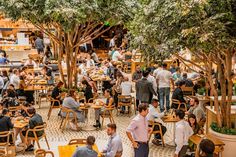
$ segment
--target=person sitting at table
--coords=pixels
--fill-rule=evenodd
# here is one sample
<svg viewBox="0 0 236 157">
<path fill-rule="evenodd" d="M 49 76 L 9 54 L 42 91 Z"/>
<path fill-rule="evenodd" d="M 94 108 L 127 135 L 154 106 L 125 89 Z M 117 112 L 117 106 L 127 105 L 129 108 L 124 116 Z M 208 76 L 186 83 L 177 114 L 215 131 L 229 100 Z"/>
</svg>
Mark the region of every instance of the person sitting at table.
<svg viewBox="0 0 236 157">
<path fill-rule="evenodd" d="M 96 127 L 100 128 L 101 126 L 100 119 L 100 115 L 104 112 L 105 108 L 110 107 L 112 107 L 114 104 L 114 100 L 112 96 L 112 91 L 111 89 L 107 89 L 104 91 L 104 95 L 106 99 L 106 103 L 101 102 L 99 102 L 103 104 L 103 107 L 100 109 L 96 109 L 95 111 L 95 115 L 96 125 L 94 125 L 92 126 Z"/>
<path fill-rule="evenodd" d="M 53 99 L 61 101 L 60 102 L 60 104 L 56 101 L 54 103 L 54 106 L 59 106 L 61 104 L 62 104 L 61 95 L 62 97 L 62 91 L 61 90 L 64 84 L 62 81 L 59 81 L 58 83 L 53 90 L 51 96 Z M 52 104 L 53 102 L 51 102 L 51 106 Z"/>
<path fill-rule="evenodd" d="M 78 147 L 76 151 L 73 155 L 73 157 L 97 157 L 98 155 L 98 154 L 95 150 L 94 151 L 92 147 L 95 143 L 95 137 L 93 136 L 88 136 L 86 140 L 86 146 L 82 147 Z"/>
<path fill-rule="evenodd" d="M 196 134 L 202 134 L 203 132 L 197 122 L 196 117 L 194 114 L 190 114 L 188 117 L 188 122 L 194 133 L 193 132 L 194 136 Z M 194 145 L 190 140 L 189 142 L 189 148 L 192 150 L 194 150 Z"/>
<path fill-rule="evenodd" d="M 90 101 L 88 100 L 92 98 L 93 98 L 92 88 L 86 80 L 83 80 L 82 83 L 83 86 L 85 86 L 85 89 L 83 90 L 85 98 L 86 98 L 86 102 Z"/>
<path fill-rule="evenodd" d="M 197 148 L 197 150 L 195 156 L 198 157 L 212 157 L 214 156 L 215 146 L 215 145 L 211 140 L 207 139 L 202 139 L 200 143 Z"/>
<path fill-rule="evenodd" d="M 25 80 L 23 76 L 20 76 L 20 81 L 18 93 L 18 96 L 25 96 L 26 100 L 26 102 L 32 103 L 33 105 L 34 101 L 34 91 L 25 91 L 25 89 L 27 86 L 25 82 Z"/>
<path fill-rule="evenodd" d="M 121 137 L 117 134 L 116 130 L 117 128 L 116 124 L 110 123 L 107 126 L 107 135 L 110 136 L 108 143 L 105 148 L 102 152 L 102 157 L 112 157 L 121 156 L 123 151 L 123 149 Z"/>
<path fill-rule="evenodd" d="M 28 109 L 31 107 L 31 104 L 27 102 L 24 102 L 23 105 L 21 105 L 20 115 L 24 117 L 29 117 Z"/>
<path fill-rule="evenodd" d="M 31 67 L 36 68 L 37 66 L 36 62 L 34 61 L 30 55 L 29 54 L 28 59 L 24 64 L 24 66 L 29 67 Z"/>
<path fill-rule="evenodd" d="M 180 101 L 180 103 L 186 103 L 186 101 L 185 101 L 182 89 L 183 85 L 184 87 L 184 82 L 182 81 L 178 81 L 177 83 L 176 81 L 177 88 L 175 88 L 173 94 L 172 95 L 172 99 L 174 99 Z M 172 103 L 172 108 L 177 109 L 178 108 L 178 104 Z M 182 105 L 181 106 L 182 108 Z"/>
<path fill-rule="evenodd" d="M 124 96 L 131 96 L 132 88 L 132 84 L 129 80 L 128 77 L 124 77 L 124 78 L 121 83 L 120 88 L 121 86 L 121 95 Z M 121 113 L 124 113 L 125 111 L 125 106 L 122 106 L 122 110 Z M 127 99 L 123 99 L 125 100 L 120 100 L 123 102 L 128 103 Z"/>
<path fill-rule="evenodd" d="M 85 120 L 85 118 L 81 111 L 78 110 L 79 106 L 80 108 L 80 103 L 76 101 L 76 99 L 75 90 L 71 89 L 72 90 L 69 90 L 68 94 L 64 99 L 62 104 L 62 108 L 63 107 L 73 110 L 75 113 L 76 111 L 78 122 L 84 122 Z M 70 124 L 72 129 L 76 130 L 75 129 L 75 121 L 73 120 Z M 61 111 L 61 114 L 64 118 L 66 115 L 66 113 L 62 112 Z"/>
<path fill-rule="evenodd" d="M 187 73 L 183 73 L 182 77 L 182 81 L 186 82 L 185 83 L 185 86 L 188 87 L 193 87 L 194 85 L 192 81 L 193 80 L 188 79 L 188 77 Z"/>
<path fill-rule="evenodd" d="M 197 121 L 198 124 L 203 127 L 205 123 L 206 119 L 206 114 L 204 109 L 203 104 L 199 104 L 199 103 L 200 102 L 196 103 L 196 107 L 193 111 L 193 113 L 196 117 Z"/>
<path fill-rule="evenodd" d="M 29 117 L 29 124 L 28 128 L 31 129 L 35 128 L 37 126 L 43 125 L 43 123 L 44 123 L 41 115 L 37 114 L 35 108 L 33 107 L 29 107 L 27 110 Z M 26 140 L 27 147 L 26 151 L 32 151 L 34 150 L 34 146 L 29 139 L 27 142 Z M 25 140 L 27 129 L 26 127 L 25 130 L 22 131 L 22 135 L 21 138 L 24 142 L 26 139 Z M 44 133 L 44 131 L 37 131 L 36 133 L 37 137 L 39 137 L 43 135 Z M 28 134 L 28 137 L 34 137 L 34 133 L 30 131 Z"/>
<path fill-rule="evenodd" d="M 10 84 L 13 84 L 14 85 L 14 89 L 17 91 L 19 88 L 20 80 L 19 76 L 20 76 L 19 70 L 18 69 L 14 69 L 13 72 L 12 76 L 10 78 Z"/>
<path fill-rule="evenodd" d="M 1 125 L 0 130 L 0 132 L 9 131 L 12 129 L 13 129 L 13 125 L 9 116 L 9 110 L 5 108 L 1 110 L 0 111 L 0 127 Z M 0 137 L 0 143 L 8 141 L 6 140 L 8 139 L 1 137 Z M 10 141 L 12 141 L 11 135 L 10 137 Z"/>
<path fill-rule="evenodd" d="M 157 108 L 158 106 L 158 100 L 156 99 L 152 99 L 152 102 L 149 106 L 149 112 L 147 116 L 148 121 L 158 122 L 161 126 L 162 132 L 163 137 L 165 133 L 166 133 L 167 129 L 163 124 L 163 122 L 161 118 L 164 116 L 164 112 L 160 113 Z M 156 145 L 160 145 L 161 139 L 161 137 L 159 133 L 157 134 L 155 134 L 155 136 L 153 140 L 152 139 L 152 143 Z M 158 125 L 157 125 L 156 124 L 153 131 L 161 130 L 160 129 Z M 152 127 L 151 125 L 150 127 Z"/>
<path fill-rule="evenodd" d="M 199 101 L 197 97 L 191 97 L 189 104 L 190 106 L 189 110 L 186 112 L 184 113 L 187 115 L 193 114 L 194 109 L 196 108 L 199 103 Z"/>
<path fill-rule="evenodd" d="M 5 57 L 4 56 L 1 52 L 0 54 L 0 64 L 8 64 L 9 62 L 9 60 Z"/>
<path fill-rule="evenodd" d="M 176 110 L 175 114 L 178 121 L 176 124 L 175 133 L 175 138 L 176 148 L 175 152 L 174 157 L 184 157 L 185 153 L 186 154 L 188 147 L 188 143 L 189 137 L 193 135 L 193 131 L 188 122 L 184 120 L 185 114 L 186 113 L 182 110 Z"/>
<path fill-rule="evenodd" d="M 46 66 L 44 66 L 42 70 L 43 70 L 43 73 L 46 78 L 47 82 L 49 85 L 53 85 L 54 84 L 54 80 L 52 72 L 52 69 L 50 67 Z"/>
<path fill-rule="evenodd" d="M 86 68 L 90 68 L 95 67 L 95 63 L 93 59 L 92 60 L 90 55 L 91 54 L 87 55 L 86 60 Z"/>
<path fill-rule="evenodd" d="M 17 98 L 18 96 L 13 84 L 9 84 L 8 88 L 5 93 L 3 97 L 4 98 L 9 97 L 13 98 Z"/>
</svg>

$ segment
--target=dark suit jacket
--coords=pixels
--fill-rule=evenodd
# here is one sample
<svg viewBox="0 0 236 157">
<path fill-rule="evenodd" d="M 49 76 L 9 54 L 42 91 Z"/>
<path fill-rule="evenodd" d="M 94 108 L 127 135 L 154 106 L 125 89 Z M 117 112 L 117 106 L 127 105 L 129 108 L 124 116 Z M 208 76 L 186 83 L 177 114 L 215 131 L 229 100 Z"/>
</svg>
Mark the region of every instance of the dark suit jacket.
<svg viewBox="0 0 236 157">
<path fill-rule="evenodd" d="M 182 89 L 178 87 L 178 88 L 175 89 L 173 93 L 172 98 L 173 99 L 179 100 L 181 102 L 185 102 L 185 101 Z"/>
<path fill-rule="evenodd" d="M 137 82 L 136 85 L 136 99 L 140 100 L 143 103 L 148 103 L 150 97 L 150 93 L 151 94 L 157 95 L 153 88 L 152 83 L 147 80 L 147 78 L 143 78 Z"/>
</svg>

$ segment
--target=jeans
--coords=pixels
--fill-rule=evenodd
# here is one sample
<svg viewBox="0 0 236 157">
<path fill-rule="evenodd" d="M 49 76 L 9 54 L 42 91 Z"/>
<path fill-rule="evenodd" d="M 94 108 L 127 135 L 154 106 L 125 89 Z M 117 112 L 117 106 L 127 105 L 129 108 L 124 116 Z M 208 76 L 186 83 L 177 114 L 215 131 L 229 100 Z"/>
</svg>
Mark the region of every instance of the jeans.
<svg viewBox="0 0 236 157">
<path fill-rule="evenodd" d="M 160 102 L 160 109 L 162 113 L 165 109 L 164 105 L 166 102 L 166 110 L 168 111 L 170 108 L 170 97 L 169 99 L 170 95 L 170 87 L 166 87 L 162 88 L 159 88 Z"/>
</svg>

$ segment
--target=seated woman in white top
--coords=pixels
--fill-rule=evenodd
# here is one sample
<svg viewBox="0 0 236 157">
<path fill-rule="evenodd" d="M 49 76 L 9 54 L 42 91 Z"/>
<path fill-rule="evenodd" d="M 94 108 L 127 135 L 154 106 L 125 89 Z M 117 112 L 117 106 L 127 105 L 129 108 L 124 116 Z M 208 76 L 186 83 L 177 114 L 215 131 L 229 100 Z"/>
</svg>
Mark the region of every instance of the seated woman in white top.
<svg viewBox="0 0 236 157">
<path fill-rule="evenodd" d="M 79 102 L 76 101 L 75 90 L 71 90 L 67 93 L 69 94 L 64 98 L 62 105 L 62 107 L 64 107 L 72 110 L 76 112 L 78 121 L 80 122 L 84 122 L 85 118 L 81 111 L 78 110 L 78 109 L 80 106 Z M 61 111 L 61 114 L 64 118 L 66 115 L 66 113 L 62 112 Z M 71 114 L 70 116 L 72 117 L 73 115 Z M 72 122 L 74 122 L 73 120 Z"/>
<path fill-rule="evenodd" d="M 86 61 L 86 68 L 90 68 L 95 67 L 95 63 L 93 59 L 92 60 L 90 55 L 88 55 Z"/>
<path fill-rule="evenodd" d="M 29 57 L 29 59 L 25 62 L 24 66 L 33 66 L 35 69 L 37 66 L 37 65 L 35 61 L 31 59 L 33 58 Z"/>
</svg>

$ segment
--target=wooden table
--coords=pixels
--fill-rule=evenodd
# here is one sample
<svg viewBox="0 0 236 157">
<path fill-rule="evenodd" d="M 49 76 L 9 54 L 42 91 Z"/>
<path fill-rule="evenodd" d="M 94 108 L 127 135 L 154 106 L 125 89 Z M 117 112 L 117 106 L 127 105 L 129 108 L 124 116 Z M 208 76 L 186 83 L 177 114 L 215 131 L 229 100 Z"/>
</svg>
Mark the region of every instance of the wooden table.
<svg viewBox="0 0 236 157">
<path fill-rule="evenodd" d="M 202 139 L 208 139 L 212 141 L 215 145 L 215 153 L 218 153 L 216 154 L 223 152 L 223 149 L 225 148 L 223 148 L 225 144 L 220 140 L 216 138 L 209 134 L 207 134 L 203 137 L 198 136 L 200 135 L 193 135 L 188 139 L 191 141 L 196 145 L 199 145 Z"/>
<path fill-rule="evenodd" d="M 12 123 L 14 124 L 14 128 L 22 129 L 28 125 L 29 124 L 29 120 L 21 119 L 23 120 L 17 120 L 17 119 Z"/>
<path fill-rule="evenodd" d="M 24 88 L 24 91 L 34 91 L 34 101 L 35 104 L 36 106 L 37 102 L 41 102 L 40 101 L 39 98 L 39 91 L 42 90 L 47 90 L 47 87 L 44 85 L 35 85 L 31 86 L 26 86 L 28 87 Z M 38 104 L 39 106 L 40 108 L 41 104 L 40 103 Z"/>
<path fill-rule="evenodd" d="M 87 145 L 84 144 L 80 144 L 76 145 L 72 145 L 58 146 L 59 156 L 60 157 L 72 157 L 72 156 L 75 152 L 77 147 L 82 147 Z M 94 150 L 98 153 L 98 157 L 101 157 L 101 153 L 100 153 L 96 144 L 94 146 L 93 144 L 93 148 L 92 146 L 93 150 Z"/>
<path fill-rule="evenodd" d="M 175 126 L 176 122 L 178 122 L 178 119 L 172 115 L 166 115 L 168 116 L 164 116 L 162 119 L 164 123 L 172 123 L 173 124 L 173 128 L 172 133 L 173 131 L 173 137 L 171 141 L 167 143 L 169 143 L 169 145 L 174 146 L 175 146 L 175 140 L 174 142 L 175 138 L 175 134 L 176 130 L 175 132 L 176 127 Z"/>
<path fill-rule="evenodd" d="M 80 110 L 87 111 L 87 123 L 83 128 L 82 126 L 82 130 L 87 131 L 92 131 L 97 129 L 91 125 L 89 124 L 93 123 L 91 121 L 91 116 L 92 118 L 91 113 L 91 109 L 97 110 L 102 108 L 104 106 L 99 105 L 95 105 L 92 103 L 87 103 L 87 105 L 80 106 L 79 109 Z"/>
</svg>

